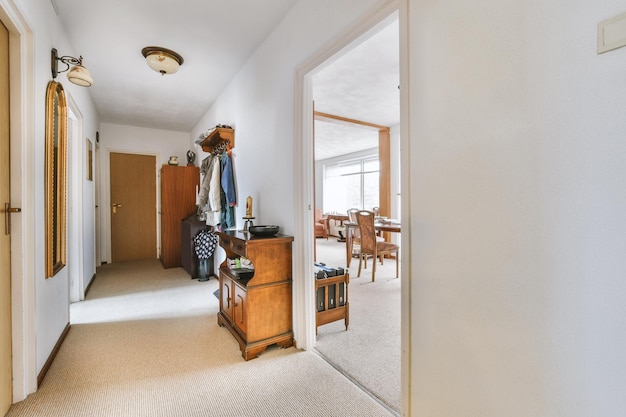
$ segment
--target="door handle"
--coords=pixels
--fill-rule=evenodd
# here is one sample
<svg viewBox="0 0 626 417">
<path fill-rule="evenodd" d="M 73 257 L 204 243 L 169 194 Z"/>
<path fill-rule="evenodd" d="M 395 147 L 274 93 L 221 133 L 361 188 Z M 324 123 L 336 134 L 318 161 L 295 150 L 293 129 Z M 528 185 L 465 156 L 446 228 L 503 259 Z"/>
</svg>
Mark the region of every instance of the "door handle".
<svg viewBox="0 0 626 417">
<path fill-rule="evenodd" d="M 117 212 L 117 208 L 121 208 L 122 206 L 122 204 L 113 203 L 112 206 L 112 210 L 114 214 Z"/>
<path fill-rule="evenodd" d="M 21 208 L 12 208 L 9 203 L 5 203 L 5 235 L 10 235 L 11 229 L 11 218 L 10 214 L 13 213 L 19 213 L 21 212 Z"/>
</svg>

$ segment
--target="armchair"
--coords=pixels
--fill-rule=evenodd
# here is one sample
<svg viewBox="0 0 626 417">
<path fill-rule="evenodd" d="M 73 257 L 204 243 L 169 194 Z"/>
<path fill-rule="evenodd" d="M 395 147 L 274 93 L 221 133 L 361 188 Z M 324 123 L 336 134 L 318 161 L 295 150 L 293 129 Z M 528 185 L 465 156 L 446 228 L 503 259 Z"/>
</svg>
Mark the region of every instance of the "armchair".
<svg viewBox="0 0 626 417">
<path fill-rule="evenodd" d="M 328 219 L 322 214 L 322 210 L 320 208 L 316 208 L 314 212 L 314 228 L 315 238 L 322 237 L 328 240 Z"/>
</svg>

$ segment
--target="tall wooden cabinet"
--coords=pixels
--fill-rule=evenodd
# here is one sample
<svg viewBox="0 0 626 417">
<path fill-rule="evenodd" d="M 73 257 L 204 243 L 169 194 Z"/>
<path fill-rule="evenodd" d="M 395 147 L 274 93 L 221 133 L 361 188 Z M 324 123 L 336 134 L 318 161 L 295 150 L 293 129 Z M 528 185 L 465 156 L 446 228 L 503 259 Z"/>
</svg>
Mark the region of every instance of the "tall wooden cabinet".
<svg viewBox="0 0 626 417">
<path fill-rule="evenodd" d="M 292 245 L 293 237 L 282 235 L 271 237 L 256 237 L 240 231 L 219 231 L 220 245 L 226 252 L 226 259 L 220 266 L 219 274 L 220 288 L 220 310 L 217 317 L 219 325 L 227 328 L 239 343 L 243 358 L 247 360 L 255 358 L 270 345 L 277 344 L 282 347 L 289 347 L 293 345 L 292 317 Z M 241 257 L 248 258 L 254 267 L 253 275 L 229 267 L 229 260 L 234 260 Z"/>
<path fill-rule="evenodd" d="M 164 268 L 169 268 L 181 266 L 181 221 L 196 211 L 196 187 L 199 187 L 200 179 L 199 168 L 195 166 L 177 166 L 163 165 L 161 171 L 161 260 Z"/>
</svg>

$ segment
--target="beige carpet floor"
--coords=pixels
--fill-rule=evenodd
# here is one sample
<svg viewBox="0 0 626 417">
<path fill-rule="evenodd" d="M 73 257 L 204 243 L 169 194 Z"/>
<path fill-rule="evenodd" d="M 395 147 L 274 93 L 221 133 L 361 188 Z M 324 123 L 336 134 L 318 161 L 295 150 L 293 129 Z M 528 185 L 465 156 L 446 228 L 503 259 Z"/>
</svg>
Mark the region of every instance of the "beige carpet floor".
<svg viewBox="0 0 626 417">
<path fill-rule="evenodd" d="M 227 330 L 217 325 L 218 301 L 212 293 L 218 288 L 215 278 L 205 283 L 190 279 L 181 268 L 164 270 L 157 260 L 106 265 L 101 267 L 85 301 L 71 305 L 71 329 L 39 390 L 23 401 L 12 406 L 7 417 L 114 416 L 225 416 L 249 417 L 275 416 L 394 416 L 392 412 L 337 371 L 316 353 L 271 347 L 258 358 L 247 362 L 242 359 L 237 343 Z"/>
<path fill-rule="evenodd" d="M 346 332 L 343 319 L 318 327 L 316 350 L 336 367 L 370 392 L 399 414 L 401 410 L 401 338 L 400 279 L 395 279 L 395 260 L 385 260 L 383 264 L 378 263 L 374 282 L 371 281 L 372 262 L 370 258 L 367 269 L 362 269 L 360 278 L 357 277 L 358 259 L 353 259 L 349 270 L 350 276 L 349 293 L 350 323 Z M 323 239 L 316 239 L 317 260 L 331 266 L 346 267 L 345 243 L 339 243 L 331 237 L 327 240 Z"/>
</svg>

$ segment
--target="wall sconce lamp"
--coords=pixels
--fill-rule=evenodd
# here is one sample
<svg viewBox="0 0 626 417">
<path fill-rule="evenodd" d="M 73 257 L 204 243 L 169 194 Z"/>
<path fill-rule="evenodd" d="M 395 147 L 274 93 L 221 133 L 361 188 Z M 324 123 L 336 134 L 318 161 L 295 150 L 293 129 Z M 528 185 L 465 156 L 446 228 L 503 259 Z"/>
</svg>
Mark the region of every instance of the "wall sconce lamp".
<svg viewBox="0 0 626 417">
<path fill-rule="evenodd" d="M 59 73 L 69 71 L 67 75 L 68 80 L 76 85 L 88 87 L 94 83 L 90 73 L 86 68 L 82 66 L 82 55 L 78 59 L 70 56 L 66 56 L 58 57 L 57 50 L 52 47 L 51 54 L 51 64 L 52 78 L 55 79 Z M 60 61 L 68 67 L 60 72 L 58 69 L 58 61 Z M 70 69 L 70 65 L 74 66 Z"/>
<path fill-rule="evenodd" d="M 171 50 L 160 47 L 150 46 L 142 49 L 142 54 L 146 59 L 148 66 L 155 71 L 160 73 L 163 75 L 168 74 L 172 74 L 178 71 L 180 66 L 184 61 L 181 55 Z"/>
</svg>

